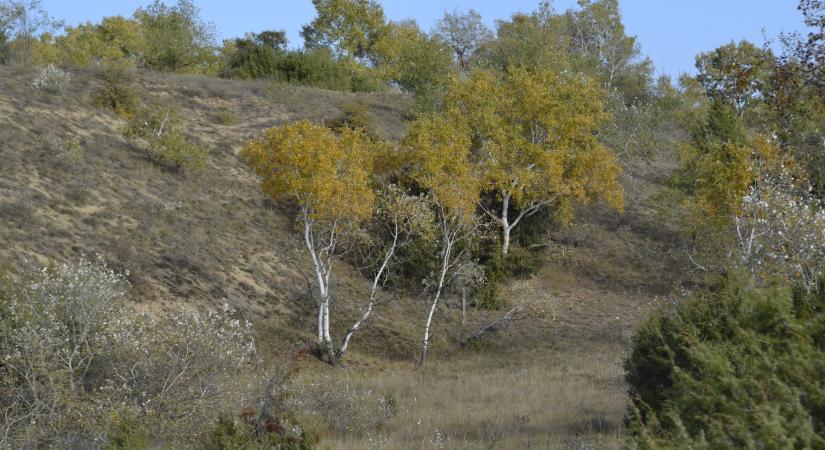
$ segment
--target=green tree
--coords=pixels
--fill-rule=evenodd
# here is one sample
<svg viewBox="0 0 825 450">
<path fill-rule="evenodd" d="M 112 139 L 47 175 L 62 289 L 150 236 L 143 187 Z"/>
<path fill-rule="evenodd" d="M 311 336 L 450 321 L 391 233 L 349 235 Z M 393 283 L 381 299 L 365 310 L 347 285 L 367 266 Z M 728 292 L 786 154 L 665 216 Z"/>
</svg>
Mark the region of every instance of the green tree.
<svg viewBox="0 0 825 450">
<path fill-rule="evenodd" d="M 199 9 L 192 0 L 179 0 L 175 6 L 169 7 L 160 0 L 155 0 L 149 7 L 139 9 L 133 14 L 139 23 L 146 47 L 142 62 L 147 67 L 159 71 L 185 73 L 204 72 L 213 63 L 215 43 L 213 25 L 200 20 Z"/>
<path fill-rule="evenodd" d="M 501 20 L 497 22 L 495 39 L 485 42 L 477 52 L 478 64 L 482 67 L 503 72 L 510 67 L 531 67 L 554 68 L 559 71 L 570 68 L 570 62 L 567 53 L 567 39 L 563 31 L 563 19 L 554 12 L 550 3 L 542 2 L 539 9 L 529 14 L 515 13 L 509 21 Z"/>
<path fill-rule="evenodd" d="M 301 33 L 307 48 L 327 47 L 340 56 L 364 60 L 371 56 L 374 45 L 382 38 L 386 31 L 386 20 L 383 9 L 378 2 L 371 0 L 312 0 L 318 16 L 310 23 L 303 26 Z"/>
<path fill-rule="evenodd" d="M 250 33 L 243 38 L 235 39 L 232 43 L 232 49 L 229 53 L 228 59 L 222 72 L 222 76 L 242 78 L 261 78 L 277 76 L 285 57 L 287 41 L 284 31 L 265 31 L 260 34 Z"/>
<path fill-rule="evenodd" d="M 625 366 L 632 401 L 626 422 L 630 431 L 627 447 L 642 449 L 722 449 L 765 448 L 814 449 L 825 448 L 825 383 L 821 374 L 825 367 L 823 350 L 825 325 L 823 291 L 811 294 L 782 287 L 746 289 L 743 282 L 733 277 L 679 304 L 671 310 L 657 313 L 644 324 L 633 338 L 633 348 Z"/>
<path fill-rule="evenodd" d="M 696 57 L 697 79 L 705 89 L 710 98 L 717 99 L 731 105 L 740 115 L 747 109 L 754 105 L 765 91 L 767 80 L 770 74 L 770 62 L 773 58 L 770 51 L 759 48 L 747 41 L 742 41 L 738 44 L 732 43 L 720 47 L 710 52 L 700 54 Z"/>
<path fill-rule="evenodd" d="M 449 48 L 438 38 L 427 36 L 413 20 L 401 22 L 391 22 L 387 27 L 387 31 L 374 47 L 373 58 L 380 77 L 393 81 L 406 90 L 413 93 L 425 104 L 434 102 L 433 97 L 441 91 L 449 75 L 453 71 L 452 58 Z"/>
<path fill-rule="evenodd" d="M 445 12 L 444 16 L 437 22 L 434 33 L 439 38 L 450 46 L 461 69 L 465 71 L 470 70 L 470 61 L 476 51 L 493 38 L 493 33 L 482 21 L 480 14 L 472 9 L 463 14 L 456 10 L 451 13 Z"/>
</svg>

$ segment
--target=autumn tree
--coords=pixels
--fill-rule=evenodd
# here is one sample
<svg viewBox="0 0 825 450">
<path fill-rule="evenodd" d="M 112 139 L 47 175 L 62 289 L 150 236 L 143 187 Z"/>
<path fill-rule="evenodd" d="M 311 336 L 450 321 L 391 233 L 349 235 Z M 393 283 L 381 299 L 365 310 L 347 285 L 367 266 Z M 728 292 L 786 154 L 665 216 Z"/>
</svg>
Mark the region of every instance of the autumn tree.
<svg viewBox="0 0 825 450">
<path fill-rule="evenodd" d="M 369 154 L 371 142 L 362 132 L 345 129 L 338 136 L 328 128 L 305 121 L 268 129 L 262 138 L 250 140 L 240 153 L 260 177 L 262 190 L 275 200 L 291 202 L 297 206 L 304 244 L 310 257 L 318 292 L 317 329 L 317 345 L 326 350 L 332 365 L 337 359 L 334 342 L 330 332 L 330 284 L 334 260 L 340 256 L 342 245 L 350 234 L 372 215 L 375 195 L 368 185 L 371 161 Z"/>
<path fill-rule="evenodd" d="M 461 69 L 467 71 L 470 67 L 470 59 L 482 45 L 493 38 L 493 33 L 482 21 L 480 14 L 471 8 L 466 13 L 462 13 L 457 10 L 451 12 L 445 12 L 444 16 L 437 22 L 434 33 L 439 38 L 450 46 Z"/>
<path fill-rule="evenodd" d="M 371 56 L 374 45 L 379 41 L 386 31 L 386 20 L 383 9 L 379 3 L 373 0 L 312 0 L 318 16 L 310 23 L 303 26 L 301 33 L 307 48 L 329 47 L 339 56 L 364 60 Z"/>
<path fill-rule="evenodd" d="M 66 27 L 64 35 L 56 37 L 55 44 L 59 51 L 59 57 L 62 62 L 75 66 L 89 66 L 95 63 L 121 59 L 128 59 L 136 62 L 145 53 L 146 43 L 140 29 L 140 25 L 137 21 L 117 16 L 113 17 L 104 17 L 99 24 L 86 23 L 71 27 Z"/>
<path fill-rule="evenodd" d="M 426 192 L 434 209 L 439 247 L 439 265 L 432 279 L 426 281 L 431 289 L 429 305 L 424 327 L 422 349 L 418 364 L 423 365 L 428 354 L 431 324 L 441 296 L 456 274 L 467 251 L 466 243 L 473 236 L 479 225 L 475 212 L 479 191 L 479 186 L 470 157 L 471 142 L 469 130 L 466 123 L 451 121 L 446 115 L 423 115 L 412 124 L 404 141 L 412 163 L 410 173 L 412 180 Z"/>
<path fill-rule="evenodd" d="M 563 74 L 550 70 L 531 70 L 514 68 L 500 79 L 490 72 L 478 71 L 466 79 L 457 79 L 451 85 L 445 99 L 445 119 L 467 132 L 466 140 L 470 143 L 475 175 L 479 178 L 483 190 L 495 195 L 500 207 L 496 212 L 490 202 L 480 202 L 482 210 L 502 228 L 502 254 L 508 254 L 511 232 L 524 219 L 549 206 L 558 219 L 565 222 L 572 217 L 572 202 L 602 200 L 619 211 L 623 207 L 621 186 L 618 181 L 620 170 L 614 154 L 598 142 L 595 133 L 607 119 L 602 102 L 602 92 L 593 80 L 579 74 Z"/>
</svg>

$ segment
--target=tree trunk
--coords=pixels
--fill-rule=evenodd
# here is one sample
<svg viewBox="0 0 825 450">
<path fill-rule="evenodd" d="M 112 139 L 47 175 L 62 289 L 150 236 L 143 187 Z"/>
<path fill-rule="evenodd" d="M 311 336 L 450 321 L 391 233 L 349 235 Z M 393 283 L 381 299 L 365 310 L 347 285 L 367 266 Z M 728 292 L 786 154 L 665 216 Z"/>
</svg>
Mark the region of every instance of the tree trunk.
<svg viewBox="0 0 825 450">
<path fill-rule="evenodd" d="M 325 303 L 325 307 L 323 324 L 324 332 L 324 341 L 326 345 L 326 348 L 330 365 L 335 366 L 337 362 L 337 359 L 335 351 L 335 345 L 330 333 L 330 325 L 329 312 L 330 306 L 329 297 L 328 295 Z"/>
<path fill-rule="evenodd" d="M 445 245 L 441 271 L 437 290 L 434 296 L 425 324 L 422 351 L 418 364 L 419 366 L 423 366 L 427 356 L 429 344 L 429 332 L 433 316 L 443 289 L 450 261 L 451 252 L 453 241 L 448 233 L 445 237 Z"/>
<path fill-rule="evenodd" d="M 347 350 L 351 339 L 353 335 L 369 317 L 374 307 L 380 282 L 384 273 L 388 268 L 398 245 L 399 232 L 399 228 L 396 222 L 394 230 L 392 243 L 385 253 L 381 266 L 374 276 L 370 289 L 370 295 L 368 303 L 362 312 L 362 315 L 350 329 L 346 333 L 342 341 L 341 347 L 338 352 L 338 359 L 340 359 Z"/>
<path fill-rule="evenodd" d="M 505 193 L 502 200 L 501 220 L 503 239 L 502 250 L 502 254 L 506 256 L 508 254 L 510 243 L 510 233 L 512 229 L 510 225 L 508 216 L 509 210 L 509 205 L 510 195 Z"/>
</svg>

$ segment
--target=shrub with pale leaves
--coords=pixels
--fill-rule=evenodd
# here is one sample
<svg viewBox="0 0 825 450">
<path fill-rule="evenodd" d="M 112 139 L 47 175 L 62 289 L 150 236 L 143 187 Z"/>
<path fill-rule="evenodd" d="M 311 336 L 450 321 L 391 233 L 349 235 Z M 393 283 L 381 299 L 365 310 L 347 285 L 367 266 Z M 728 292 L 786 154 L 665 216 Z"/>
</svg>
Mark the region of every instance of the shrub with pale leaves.
<svg viewBox="0 0 825 450">
<path fill-rule="evenodd" d="M 77 264 L 30 271 L 0 280 L 0 448 L 69 447 L 80 448 L 98 446 L 106 442 L 111 418 L 126 413 L 150 425 L 157 440 L 193 439 L 192 431 L 197 424 L 215 419 L 223 407 L 233 408 L 241 402 L 239 374 L 257 361 L 250 323 L 237 318 L 234 310 L 226 305 L 218 312 L 203 313 L 183 311 L 157 319 L 144 315 L 136 316 L 129 311 L 125 299 L 128 285 L 124 277 L 101 263 L 83 259 Z"/>
<path fill-rule="evenodd" d="M 743 198 L 741 212 L 734 217 L 735 236 L 738 244 L 740 261 L 756 279 L 763 279 L 778 274 L 790 282 L 799 284 L 808 291 L 815 288 L 825 269 L 825 204 L 806 186 L 800 186 L 791 176 L 779 175 L 754 184 Z"/>
<path fill-rule="evenodd" d="M 71 79 L 71 74 L 50 63 L 49 65 L 40 70 L 31 83 L 32 88 L 36 90 L 54 93 L 62 91 L 67 86 Z"/>
<path fill-rule="evenodd" d="M 291 388 L 291 394 L 287 402 L 287 408 L 305 417 L 310 416 L 320 420 L 333 431 L 340 434 L 362 434 L 367 432 L 384 428 L 396 413 L 396 402 L 392 396 L 383 395 L 371 389 L 327 378 L 321 382 L 316 383 L 296 384 Z"/>
</svg>

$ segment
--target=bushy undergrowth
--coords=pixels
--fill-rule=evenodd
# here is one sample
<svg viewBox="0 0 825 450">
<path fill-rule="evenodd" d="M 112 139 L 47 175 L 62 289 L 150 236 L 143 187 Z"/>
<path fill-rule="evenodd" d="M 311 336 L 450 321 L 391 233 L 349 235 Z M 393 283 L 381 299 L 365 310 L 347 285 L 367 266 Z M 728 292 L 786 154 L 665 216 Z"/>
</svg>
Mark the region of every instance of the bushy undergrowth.
<svg viewBox="0 0 825 450">
<path fill-rule="evenodd" d="M 93 448 L 108 445 L 118 448 L 116 439 L 135 441 L 146 440 L 180 446 L 201 434 L 201 424 L 214 420 L 219 412 L 242 405 L 245 389 L 238 376 L 258 362 L 250 324 L 235 317 L 235 312 L 227 306 L 220 311 L 205 314 L 183 311 L 158 319 L 130 314 L 125 299 L 127 284 L 122 276 L 102 264 L 83 259 L 78 264 L 31 271 L 3 278 L 0 288 L 0 403 L 3 415 L 0 424 L 0 448 Z M 124 437 L 124 427 L 130 430 L 151 429 L 149 436 L 139 433 Z"/>
<path fill-rule="evenodd" d="M 483 284 L 477 288 L 474 300 L 476 306 L 483 309 L 501 309 L 507 306 L 509 299 L 501 296 L 501 284 L 512 278 L 523 278 L 528 277 L 536 271 L 542 265 L 541 256 L 521 247 L 512 247 L 506 256 L 496 252 L 487 259 L 483 264 L 484 271 Z"/>
<path fill-rule="evenodd" d="M 192 172 L 201 170 L 205 166 L 207 155 L 206 150 L 199 146 L 190 142 L 183 134 L 183 121 L 180 115 L 178 108 L 174 106 L 152 106 L 141 109 L 128 123 L 123 134 L 129 138 L 141 140 L 147 143 L 150 156 L 159 162 L 169 164 L 176 170 L 183 170 Z"/>
<path fill-rule="evenodd" d="M 50 64 L 40 70 L 30 84 L 34 90 L 55 93 L 59 92 L 65 89 L 71 80 L 71 74 L 56 66 L 51 64 Z"/>
<path fill-rule="evenodd" d="M 284 51 L 270 47 L 249 45 L 236 50 L 229 60 L 223 72 L 223 77 L 236 78 L 266 78 L 289 83 L 339 91 L 369 92 L 381 90 L 381 83 L 367 71 L 339 59 L 334 56 L 330 50 L 325 48 L 300 51 Z"/>
<path fill-rule="evenodd" d="M 630 432 L 629 447 L 647 449 L 681 448 L 688 449 L 721 449 L 756 448 L 825 449 L 825 322 L 825 290 L 813 295 L 783 287 L 749 289 L 732 277 L 721 283 L 709 292 L 687 300 L 672 311 L 655 315 L 634 335 L 632 352 L 626 364 L 627 377 L 632 400 L 627 419 Z"/>
<path fill-rule="evenodd" d="M 339 434 L 361 434 L 384 428 L 395 415 L 397 406 L 393 397 L 382 395 L 375 391 L 341 381 L 327 379 L 322 382 L 307 384 L 299 384 L 292 387 L 289 402 L 289 409 L 310 420 L 317 420 L 322 422 L 322 427 L 326 427 Z"/>
<path fill-rule="evenodd" d="M 140 99 L 134 84 L 136 72 L 132 63 L 127 60 L 115 60 L 105 62 L 100 73 L 102 86 L 92 94 L 92 101 L 97 106 L 111 109 L 120 115 L 129 117 L 136 113 L 140 106 Z"/>
</svg>

